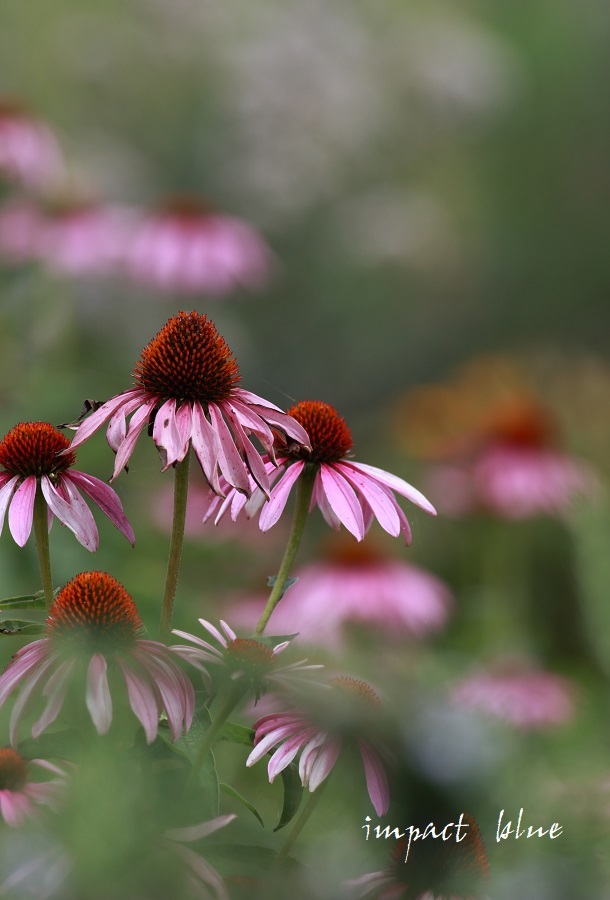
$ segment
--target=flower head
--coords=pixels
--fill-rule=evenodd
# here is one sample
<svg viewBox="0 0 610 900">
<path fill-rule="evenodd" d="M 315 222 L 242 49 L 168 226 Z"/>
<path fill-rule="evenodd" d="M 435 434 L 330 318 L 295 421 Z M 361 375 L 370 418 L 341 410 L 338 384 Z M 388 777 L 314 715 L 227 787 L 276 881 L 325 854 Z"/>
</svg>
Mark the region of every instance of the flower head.
<svg viewBox="0 0 610 900">
<path fill-rule="evenodd" d="M 287 444 L 308 444 L 307 434 L 299 423 L 266 400 L 239 387 L 239 368 L 227 344 L 208 318 L 194 311 L 173 316 L 144 349 L 132 373 L 137 386 L 107 401 L 80 425 L 72 443 L 73 448 L 82 443 L 108 420 L 107 439 L 116 456 L 113 478 L 128 464 L 138 436 L 145 427 L 152 428 L 152 436 L 162 458 L 164 470 L 184 459 L 191 445 L 213 490 L 222 494 L 219 477 L 223 475 L 225 484 L 249 495 L 256 486 L 266 493 L 269 489 L 269 474 L 248 434 L 254 434 L 268 453 L 273 454 L 274 436 L 279 433 Z M 132 414 L 128 428 L 125 419 Z"/>
<path fill-rule="evenodd" d="M 389 789 L 379 747 L 374 737 L 358 734 L 357 720 L 370 721 L 379 710 L 380 701 L 373 689 L 363 681 L 346 677 L 331 679 L 330 702 L 326 702 L 318 713 L 303 709 L 293 709 L 264 716 L 255 723 L 255 747 L 248 757 L 246 765 L 251 766 L 276 747 L 267 766 L 270 783 L 300 754 L 299 769 L 302 784 L 312 792 L 329 776 L 345 744 L 356 743 L 364 766 L 368 793 L 378 816 L 385 815 L 389 805 Z"/>
<path fill-rule="evenodd" d="M 32 530 L 34 503 L 37 491 L 41 491 L 48 508 L 49 526 L 55 516 L 73 532 L 80 543 L 91 551 L 97 550 L 99 541 L 98 530 L 92 515 L 82 498 L 80 490 L 90 497 L 133 546 L 135 539 L 132 528 L 124 514 L 121 502 L 112 488 L 95 477 L 73 469 L 75 454 L 70 448 L 70 443 L 64 435 L 50 424 L 42 422 L 19 423 L 0 441 L 0 533 L 8 510 L 9 529 L 19 547 L 25 544 Z"/>
<path fill-rule="evenodd" d="M 345 627 L 353 623 L 370 627 L 390 638 L 411 635 L 420 637 L 440 629 L 446 621 L 452 602 L 451 593 L 445 584 L 422 568 L 398 559 L 390 559 L 377 552 L 369 540 L 357 544 L 350 540 L 337 540 L 327 546 L 326 559 L 308 564 L 295 572 L 296 582 L 273 613 L 273 625 L 280 633 L 297 632 L 302 640 L 334 646 L 340 643 Z M 255 625 L 260 615 L 261 600 L 248 600 L 237 604 L 233 609 L 235 620 L 247 627 Z"/>
<path fill-rule="evenodd" d="M 31 730 L 35 739 L 55 720 L 61 711 L 69 684 L 83 674 L 86 680 L 86 705 L 98 734 L 106 734 L 112 722 L 112 702 L 108 680 L 108 667 L 121 675 L 126 687 L 131 708 L 144 729 L 148 744 L 156 738 L 159 715 L 165 710 L 172 739 L 177 740 L 184 726 L 188 731 L 193 717 L 194 695 L 192 685 L 176 664 L 166 645 L 139 637 L 142 622 L 132 598 L 118 581 L 108 574 L 94 571 L 79 574 L 60 591 L 47 618 L 45 636 L 23 648 L 14 655 L 0 678 L 0 707 L 17 686 L 22 685 L 10 721 L 11 744 L 16 742 L 20 722 L 31 700 L 37 696 L 45 699 L 44 709 Z"/>
<path fill-rule="evenodd" d="M 429 839 L 410 843 L 409 837 L 402 837 L 391 851 L 389 865 L 385 870 L 365 874 L 346 883 L 346 887 L 351 888 L 351 896 L 379 900 L 482 900 L 486 883 L 489 877 L 489 865 L 483 841 L 476 821 L 472 817 L 463 815 L 459 818 L 461 834 L 459 839 L 439 840 Z M 422 835 L 428 823 L 422 821 L 419 831 Z M 438 832 L 442 831 L 444 823 L 437 826 Z"/>
<path fill-rule="evenodd" d="M 16 827 L 35 814 L 37 805 L 42 804 L 54 806 L 64 785 L 65 774 L 58 766 L 41 759 L 26 760 L 10 747 L 0 748 L 0 815 L 9 826 Z M 42 782 L 31 781 L 30 766 L 35 766 L 58 777 Z"/>
<path fill-rule="evenodd" d="M 250 226 L 240 220 L 208 210 L 196 200 L 186 197 L 177 199 L 158 212 L 148 215 L 135 230 L 126 254 L 127 271 L 134 280 L 161 290 L 184 295 L 201 293 L 218 296 L 226 294 L 238 287 L 257 288 L 266 282 L 271 264 L 271 253 L 263 241 Z"/>
<path fill-rule="evenodd" d="M 329 525 L 337 530 L 342 523 L 360 542 L 376 517 L 383 529 L 395 537 L 402 533 L 407 544 L 411 541 L 411 527 L 393 493 L 400 494 L 431 515 L 436 515 L 435 509 L 421 493 L 405 481 L 376 467 L 347 459 L 352 447 L 351 433 L 346 423 L 331 405 L 317 401 L 301 401 L 287 412 L 305 428 L 310 438 L 310 446 L 296 446 L 276 441 L 277 464 L 282 472 L 271 491 L 267 504 L 265 495 L 253 485 L 252 499 L 229 492 L 224 502 L 213 498 L 204 521 L 216 513 L 216 522 L 228 511 L 234 521 L 243 509 L 247 515 L 253 515 L 262 507 L 259 522 L 261 530 L 266 531 L 278 521 L 286 505 L 291 489 L 305 469 L 316 472 L 310 509 L 317 505 Z M 266 459 L 268 474 L 274 474 L 276 460 Z"/>
<path fill-rule="evenodd" d="M 453 691 L 453 699 L 456 704 L 486 713 L 525 731 L 542 729 L 567 723 L 574 715 L 573 690 L 567 680 L 553 673 L 534 669 L 518 662 L 506 661 L 490 670 L 474 673 L 457 684 Z"/>
<path fill-rule="evenodd" d="M 272 646 L 269 639 L 259 639 L 247 637 L 238 637 L 225 621 L 220 621 L 222 632 L 205 619 L 200 618 L 199 622 L 218 643 L 219 648 L 192 634 L 175 629 L 173 633 L 191 642 L 195 646 L 175 645 L 170 648 L 181 657 L 201 670 L 209 683 L 209 675 L 205 664 L 221 665 L 233 681 L 244 680 L 253 688 L 257 700 L 270 686 L 284 686 L 303 672 L 322 668 L 322 665 L 305 665 L 306 659 L 284 666 L 278 665 L 278 656 L 290 645 L 290 640 L 283 640 Z"/>
<path fill-rule="evenodd" d="M 32 116 L 17 104 L 0 100 L 0 172 L 12 180 L 17 180 L 27 187 L 36 189 L 43 188 L 53 183 L 62 171 L 62 161 L 58 144 L 51 130 L 41 121 Z"/>
</svg>

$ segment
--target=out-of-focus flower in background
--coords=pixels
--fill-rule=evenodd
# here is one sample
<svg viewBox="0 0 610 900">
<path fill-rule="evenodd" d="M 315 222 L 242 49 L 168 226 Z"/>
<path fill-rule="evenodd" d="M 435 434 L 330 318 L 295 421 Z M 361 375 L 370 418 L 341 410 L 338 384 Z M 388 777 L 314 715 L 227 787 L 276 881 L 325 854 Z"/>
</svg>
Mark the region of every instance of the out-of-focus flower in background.
<svg viewBox="0 0 610 900">
<path fill-rule="evenodd" d="M 273 613 L 273 627 L 280 633 L 298 632 L 301 640 L 337 647 L 342 641 L 345 627 L 354 624 L 370 628 L 386 638 L 401 640 L 408 636 L 423 637 L 442 628 L 447 620 L 453 601 L 449 588 L 439 579 L 418 566 L 383 554 L 370 539 L 357 545 L 350 539 L 338 537 L 324 545 L 324 558 L 303 567 L 293 573 L 297 579 Z M 232 611 L 235 620 L 244 626 L 254 627 L 264 606 L 264 597 L 237 602 Z"/>
<path fill-rule="evenodd" d="M 42 804 L 54 807 L 59 800 L 65 785 L 66 772 L 49 761 L 41 759 L 25 759 L 13 748 L 0 748 L 0 814 L 6 823 L 12 827 L 18 827 L 27 819 L 35 815 L 37 805 Z M 40 782 L 31 780 L 30 766 L 35 766 L 57 777 Z"/>
<path fill-rule="evenodd" d="M 141 218 L 126 249 L 125 258 L 126 271 L 131 278 L 145 286 L 176 295 L 204 294 L 211 296 L 221 296 L 240 288 L 259 289 L 268 281 L 272 263 L 271 251 L 253 228 L 243 221 L 208 208 L 196 199 L 186 196 L 169 201 L 164 207 Z"/>
<path fill-rule="evenodd" d="M 568 723 L 575 715 L 574 688 L 568 680 L 556 674 L 535 668 L 520 661 L 507 660 L 497 661 L 494 666 L 473 673 L 455 685 L 452 694 L 454 704 L 480 711 L 525 731 L 543 729 Z"/>
<path fill-rule="evenodd" d="M 31 189 L 45 189 L 54 184 L 60 177 L 63 169 L 62 157 L 57 139 L 49 127 L 16 103 L 0 97 L 0 174 Z"/>
<path fill-rule="evenodd" d="M 5 202 L 0 208 L 0 257 L 4 263 L 12 265 L 20 265 L 38 260 L 38 253 L 45 224 L 44 215 L 39 205 L 30 200 L 21 198 Z"/>
</svg>

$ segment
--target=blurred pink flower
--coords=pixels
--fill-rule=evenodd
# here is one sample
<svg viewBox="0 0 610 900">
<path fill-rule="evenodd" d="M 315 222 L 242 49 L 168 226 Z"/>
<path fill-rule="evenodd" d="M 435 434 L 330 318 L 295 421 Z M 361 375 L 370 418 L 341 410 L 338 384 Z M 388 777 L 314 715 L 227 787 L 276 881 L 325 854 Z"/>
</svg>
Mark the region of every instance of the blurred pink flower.
<svg viewBox="0 0 610 900">
<path fill-rule="evenodd" d="M 45 760 L 39 759 L 26 760 L 12 748 L 0 748 L 0 815 L 9 826 L 18 827 L 27 819 L 35 815 L 35 805 L 44 804 L 54 807 L 65 784 L 65 772 L 55 765 Z M 58 777 L 41 782 L 31 781 L 30 766 L 36 766 Z"/>
<path fill-rule="evenodd" d="M 273 613 L 273 628 L 280 633 L 298 632 L 301 640 L 334 646 L 340 643 L 343 627 L 350 622 L 375 628 L 389 638 L 402 638 L 407 634 L 423 637 L 427 633 L 439 630 L 446 622 L 453 599 L 448 587 L 433 575 L 414 565 L 398 559 L 385 558 L 368 545 L 350 542 L 350 546 L 340 544 L 329 548 L 326 560 L 309 564 L 294 573 L 298 580 L 290 589 Z M 266 599 L 238 602 L 233 609 L 234 620 L 246 627 L 255 627 Z"/>
<path fill-rule="evenodd" d="M 37 248 L 39 258 L 53 270 L 70 276 L 91 275 L 106 275 L 118 272 L 122 264 L 126 245 L 134 228 L 134 213 L 127 207 L 89 203 L 68 205 L 49 211 L 39 230 Z"/>
<path fill-rule="evenodd" d="M 312 792 L 326 779 L 334 767 L 346 741 L 346 733 L 337 715 L 328 717 L 323 724 L 310 711 L 297 709 L 278 712 L 264 716 L 254 723 L 255 737 L 255 747 L 248 757 L 246 765 L 251 766 L 264 757 L 272 748 L 276 747 L 268 764 L 268 772 L 270 784 L 300 753 L 299 772 L 302 784 Z M 364 767 L 368 793 L 378 816 L 384 815 L 388 811 L 390 797 L 387 777 L 375 738 L 368 735 L 355 737 Z M 367 712 L 380 706 L 379 698 L 367 683 L 353 678 L 339 677 L 330 681 L 335 697 L 341 705 L 341 712 L 343 716 L 350 707 L 360 706 L 365 708 Z"/>
<path fill-rule="evenodd" d="M 118 581 L 108 574 L 93 571 L 79 574 L 60 591 L 49 613 L 44 637 L 20 649 L 13 657 L 0 677 L 0 707 L 20 684 L 20 692 L 10 717 L 10 740 L 15 745 L 20 723 L 34 696 L 45 700 L 44 710 L 31 729 L 35 739 L 56 719 L 62 709 L 68 688 L 76 675 L 86 679 L 86 705 L 98 734 L 106 734 L 112 722 L 113 708 L 109 686 L 108 669 L 121 675 L 126 688 L 131 708 L 144 730 L 147 742 L 151 743 L 157 735 L 159 715 L 166 712 L 171 739 L 177 741 L 183 729 L 190 729 L 194 708 L 194 692 L 190 681 L 178 666 L 172 653 L 164 644 L 138 637 L 143 624 L 132 598 Z"/>
<path fill-rule="evenodd" d="M 239 287 L 259 288 L 268 280 L 271 264 L 271 252 L 254 230 L 243 221 L 209 210 L 191 197 L 178 199 L 163 209 L 146 217 L 139 225 L 128 248 L 126 258 L 127 270 L 133 279 L 145 285 L 176 294 L 193 294 L 224 295 Z"/>
<path fill-rule="evenodd" d="M 533 669 L 523 664 L 507 661 L 487 671 L 479 671 L 459 682 L 452 691 L 453 701 L 458 705 L 474 709 L 498 718 L 522 730 L 535 730 L 564 724 L 571 720 L 574 714 L 573 688 L 567 680 L 553 673 Z"/>
<path fill-rule="evenodd" d="M 0 209 L 0 258 L 12 264 L 21 264 L 37 260 L 41 237 L 44 229 L 44 217 L 39 207 L 31 202 L 22 199 L 4 204 Z"/>
<path fill-rule="evenodd" d="M 95 477 L 73 469 L 75 454 L 69 451 L 70 444 L 67 438 L 50 424 L 42 422 L 19 423 L 0 441 L 0 534 L 8 508 L 9 529 L 18 546 L 24 546 L 30 535 L 33 524 L 34 503 L 37 491 L 41 491 L 48 508 L 49 528 L 55 516 L 74 533 L 78 541 L 90 551 L 96 551 L 99 543 L 99 534 L 92 514 L 82 498 L 80 491 L 88 495 L 133 546 L 135 539 L 133 530 L 123 511 L 119 498 L 110 486 Z"/>
<path fill-rule="evenodd" d="M 411 529 L 406 517 L 394 496 L 395 491 L 431 515 L 437 515 L 434 507 L 416 488 L 398 477 L 372 466 L 351 461 L 347 457 L 352 448 L 351 433 L 346 423 L 329 404 L 317 401 L 303 401 L 290 408 L 288 414 L 301 424 L 309 436 L 311 447 L 287 447 L 276 441 L 277 463 L 283 472 L 271 491 L 267 503 L 264 493 L 253 486 L 251 499 L 234 491 L 228 491 L 225 501 L 220 499 L 224 491 L 219 491 L 219 497 L 213 499 L 204 520 L 216 515 L 216 523 L 228 510 L 233 521 L 243 509 L 247 516 L 254 515 L 262 508 L 259 520 L 260 529 L 265 532 L 278 521 L 286 505 L 291 490 L 304 470 L 314 467 L 316 473 L 310 509 L 317 505 L 330 526 L 338 530 L 342 523 L 358 541 L 362 540 L 375 517 L 383 529 L 393 536 L 403 535 L 407 544 L 411 542 Z M 275 462 L 266 457 L 266 469 L 269 475 L 277 471 Z"/>
<path fill-rule="evenodd" d="M 267 452 L 272 452 L 274 438 L 278 432 L 293 441 L 308 445 L 307 433 L 298 422 L 264 399 L 238 387 L 240 378 L 238 366 L 226 343 L 208 318 L 194 311 L 173 316 L 144 349 L 132 373 L 137 386 L 114 397 L 96 410 L 79 426 L 71 446 L 75 448 L 86 440 L 108 420 L 107 439 L 116 456 L 113 479 L 126 467 L 142 429 L 152 427 L 152 437 L 162 457 L 164 471 L 185 458 L 191 444 L 206 478 L 213 490 L 222 493 L 218 473 L 225 477 L 225 483 L 249 495 L 257 484 L 265 492 L 269 490 L 269 477 L 258 451 L 247 435 L 254 433 Z M 125 419 L 133 414 L 128 428 Z"/>
<path fill-rule="evenodd" d="M 37 189 L 45 188 L 53 184 L 62 172 L 62 158 L 57 140 L 46 124 L 32 116 L 17 104 L 0 100 L 0 173 L 12 180 L 18 181 L 28 188 Z"/>
</svg>

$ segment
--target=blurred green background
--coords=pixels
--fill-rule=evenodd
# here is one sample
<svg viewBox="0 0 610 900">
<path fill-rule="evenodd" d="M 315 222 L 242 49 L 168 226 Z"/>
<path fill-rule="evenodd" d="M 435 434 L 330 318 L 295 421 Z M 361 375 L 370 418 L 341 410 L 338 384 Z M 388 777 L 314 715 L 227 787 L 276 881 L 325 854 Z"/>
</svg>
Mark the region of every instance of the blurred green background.
<svg viewBox="0 0 610 900">
<path fill-rule="evenodd" d="M 57 132 L 74 180 L 102 200 L 152 207 L 168 194 L 191 192 L 260 229 L 278 259 L 273 280 L 265 291 L 219 299 L 166 297 L 116 279 L 62 279 L 33 266 L 0 270 L 0 431 L 26 420 L 68 421 L 79 414 L 84 398 L 106 399 L 127 388 L 139 351 L 178 308 L 209 313 L 239 360 L 243 385 L 285 408 L 298 399 L 323 399 L 335 405 L 352 426 L 357 459 L 387 468 L 421 487 L 426 468 L 396 440 L 396 403 L 415 385 L 445 380 L 456 367 L 481 354 L 503 354 L 522 366 L 564 429 L 565 446 L 590 461 L 603 484 L 608 473 L 609 322 L 610 112 L 608 105 L 610 7 L 598 0 L 516 0 L 510 3 L 375 2 L 160 0 L 4 1 L 0 15 L 0 94 L 20 99 Z M 423 646 L 398 645 L 388 654 L 380 640 L 348 645 L 341 659 L 329 659 L 383 688 L 401 725 L 414 716 L 409 785 L 399 814 L 408 822 L 410 793 L 440 792 L 479 817 L 492 860 L 491 897 L 607 897 L 608 878 L 610 613 L 608 609 L 610 510 L 602 489 L 595 503 L 583 501 L 563 522 L 430 521 L 415 512 L 412 549 L 387 541 L 388 552 L 426 566 L 448 582 L 457 598 L 451 624 L 442 637 Z M 444 706 L 443 689 L 476 662 L 503 650 L 521 651 L 576 680 L 579 699 L 574 723 L 543 738 L 456 721 Z M 152 442 L 140 441 L 129 470 L 115 484 L 138 537 L 133 551 L 100 515 L 100 550 L 93 558 L 57 523 L 50 538 L 57 584 L 86 568 L 108 569 L 131 590 L 152 633 L 156 628 L 167 541 L 150 511 L 172 474 L 161 474 Z M 241 589 L 260 590 L 282 554 L 282 535 L 272 531 L 267 544 L 212 539 L 207 527 L 187 540 L 176 624 L 189 630 L 196 615 L 218 616 L 225 597 Z M 302 837 L 310 865 L 348 877 L 383 867 L 385 847 L 360 846 L 365 800 L 341 804 L 340 781 L 320 806 L 327 828 Z M 553 844 L 495 846 L 496 813 L 513 801 L 543 823 L 566 820 L 565 835 Z M 36 589 L 38 576 L 33 541 L 20 552 L 5 529 L 0 546 L 3 597 Z M 78 467 L 106 479 L 113 459 L 101 432 L 78 453 Z M 458 740 L 465 764 L 451 778 L 417 761 Z M 316 513 L 300 561 L 315 558 L 323 526 Z M 6 660 L 20 642 L 7 639 L 0 649 Z M 490 746 L 484 766 L 474 751 Z M 325 893 L 314 877 L 309 889 Z"/>
</svg>

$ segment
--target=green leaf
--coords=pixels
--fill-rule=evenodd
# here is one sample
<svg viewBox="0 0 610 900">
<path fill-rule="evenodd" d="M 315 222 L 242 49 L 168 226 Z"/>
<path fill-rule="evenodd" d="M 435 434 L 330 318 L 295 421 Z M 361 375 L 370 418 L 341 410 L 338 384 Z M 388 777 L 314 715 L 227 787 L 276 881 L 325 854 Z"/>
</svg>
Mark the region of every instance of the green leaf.
<svg viewBox="0 0 610 900">
<path fill-rule="evenodd" d="M 211 725 L 211 720 L 207 710 L 201 710 L 194 716 L 191 729 L 176 742 L 171 741 L 167 727 L 159 727 L 159 735 L 166 745 L 175 753 L 187 760 L 192 764 L 196 761 L 201 744 L 208 729 Z M 199 785 L 206 797 L 206 812 L 212 817 L 219 815 L 219 784 L 213 752 L 211 750 L 200 767 L 198 775 Z M 166 725 L 161 721 L 160 726 Z"/>
<path fill-rule="evenodd" d="M 303 792 L 303 788 L 298 770 L 298 766 L 294 761 L 281 772 L 281 776 L 284 790 L 284 799 L 282 812 L 278 824 L 274 830 L 274 832 L 278 831 L 290 822 L 297 812 L 300 804 Z"/>
<path fill-rule="evenodd" d="M 220 739 L 247 746 L 251 748 L 254 746 L 254 732 L 252 729 L 242 725 L 228 721 L 224 725 L 220 734 Z"/>
<path fill-rule="evenodd" d="M 45 627 L 44 623 L 28 620 L 10 619 L 0 620 L 0 635 L 16 635 L 41 634 L 45 631 Z"/>
<path fill-rule="evenodd" d="M 46 609 L 46 603 L 43 591 L 38 591 L 37 593 L 7 598 L 0 600 L 0 610 L 21 609 L 25 608 L 34 609 Z M 56 596 L 59 589 L 55 589 L 54 596 Z"/>
<path fill-rule="evenodd" d="M 257 809 L 232 787 L 226 783 L 220 782 L 219 785 L 219 789 L 224 793 L 236 799 L 244 805 L 257 819 L 263 827 L 265 826 L 261 816 L 257 810 Z"/>
<path fill-rule="evenodd" d="M 288 577 L 286 581 L 278 601 L 281 600 L 289 588 L 295 584 L 298 580 L 298 577 Z M 277 576 L 267 576 L 267 585 L 272 588 L 275 586 L 277 580 Z"/>
</svg>

